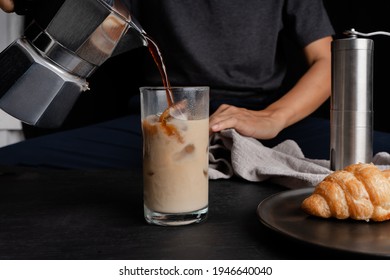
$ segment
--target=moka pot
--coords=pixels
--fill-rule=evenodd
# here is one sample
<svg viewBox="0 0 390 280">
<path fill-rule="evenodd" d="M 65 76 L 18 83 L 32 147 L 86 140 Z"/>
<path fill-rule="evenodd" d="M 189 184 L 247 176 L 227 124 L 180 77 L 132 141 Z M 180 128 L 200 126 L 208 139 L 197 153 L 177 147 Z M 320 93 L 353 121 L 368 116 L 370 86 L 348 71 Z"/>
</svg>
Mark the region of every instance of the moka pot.
<svg viewBox="0 0 390 280">
<path fill-rule="evenodd" d="M 17 11 L 29 4 L 29 8 L 34 7 L 34 20 L 27 28 L 23 36 L 15 41 L 0 53 L 0 108 L 9 114 L 25 123 L 39 127 L 52 128 L 61 126 L 80 94 L 88 89 L 87 78 L 91 76 L 97 68 L 112 56 L 140 47 L 148 45 L 142 28 L 132 16 L 126 1 L 116 0 L 74 0 L 48 1 L 49 10 L 41 0 L 17 0 L 14 5 Z"/>
</svg>

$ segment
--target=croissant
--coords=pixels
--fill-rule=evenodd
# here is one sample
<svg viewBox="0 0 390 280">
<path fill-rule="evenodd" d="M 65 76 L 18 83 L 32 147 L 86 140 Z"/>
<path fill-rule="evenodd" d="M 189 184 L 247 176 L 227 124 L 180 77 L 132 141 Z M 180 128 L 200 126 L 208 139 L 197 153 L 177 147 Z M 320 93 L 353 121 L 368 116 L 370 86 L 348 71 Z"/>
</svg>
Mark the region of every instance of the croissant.
<svg viewBox="0 0 390 280">
<path fill-rule="evenodd" d="M 382 171 L 373 164 L 358 163 L 347 166 L 342 170 L 336 171 L 330 174 L 314 188 L 314 192 L 301 203 L 301 209 L 310 215 L 325 218 L 333 217 L 339 219 L 345 219 L 350 218 L 355 220 L 376 221 L 378 222 L 390 219 L 390 170 L 386 170 Z"/>
</svg>

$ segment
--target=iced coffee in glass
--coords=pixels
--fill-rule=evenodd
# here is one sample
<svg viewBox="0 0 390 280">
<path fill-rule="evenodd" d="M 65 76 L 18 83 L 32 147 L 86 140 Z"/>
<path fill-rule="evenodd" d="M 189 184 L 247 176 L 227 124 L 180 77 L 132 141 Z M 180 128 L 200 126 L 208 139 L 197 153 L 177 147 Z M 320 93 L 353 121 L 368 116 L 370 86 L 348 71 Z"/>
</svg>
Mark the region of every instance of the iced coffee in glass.
<svg viewBox="0 0 390 280">
<path fill-rule="evenodd" d="M 141 87 L 140 91 L 141 95 L 141 115 L 143 138 L 143 172 L 144 194 L 144 216 L 148 223 L 160 225 L 183 225 L 202 222 L 207 217 L 208 209 L 208 150 L 209 128 L 209 87 L 174 87 L 169 89 L 162 87 Z"/>
</svg>

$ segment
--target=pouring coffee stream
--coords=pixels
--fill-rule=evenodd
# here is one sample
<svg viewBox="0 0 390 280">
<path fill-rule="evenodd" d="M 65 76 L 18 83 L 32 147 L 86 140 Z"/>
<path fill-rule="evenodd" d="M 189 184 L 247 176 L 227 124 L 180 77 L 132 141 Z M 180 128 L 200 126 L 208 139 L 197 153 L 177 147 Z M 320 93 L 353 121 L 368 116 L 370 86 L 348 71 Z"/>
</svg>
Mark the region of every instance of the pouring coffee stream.
<svg viewBox="0 0 390 280">
<path fill-rule="evenodd" d="M 166 93 L 167 107 L 158 117 L 159 122 L 167 135 L 176 137 L 179 142 L 183 142 L 183 139 L 179 131 L 176 126 L 167 121 L 172 117 L 177 117 L 182 119 L 186 119 L 185 115 L 183 112 L 183 106 L 184 108 L 188 105 L 185 99 L 178 102 L 175 102 L 172 92 L 165 65 L 161 52 L 157 44 L 144 30 L 141 34 L 145 39 L 147 43 L 148 49 L 152 56 L 161 76 L 164 88 Z"/>
<path fill-rule="evenodd" d="M 178 130 L 177 127 L 167 122 L 172 117 L 176 117 L 182 119 L 186 119 L 183 109 L 188 105 L 185 99 L 178 102 L 175 102 L 172 92 L 165 65 L 161 52 L 158 46 L 155 42 L 146 32 L 142 32 L 141 36 L 142 35 L 148 43 L 148 48 L 160 73 L 162 80 L 166 93 L 167 103 L 167 107 L 159 116 L 159 121 L 166 134 L 170 136 L 175 136 L 179 142 L 183 142 L 183 139 Z"/>
<path fill-rule="evenodd" d="M 166 88 L 167 98 L 168 107 L 173 105 L 174 103 L 173 97 L 172 93 L 170 89 L 171 88 L 166 69 L 161 52 L 158 46 L 155 42 L 146 32 L 142 32 L 142 37 L 143 35 L 148 43 L 148 48 L 159 70 L 162 80 L 164 87 Z"/>
</svg>

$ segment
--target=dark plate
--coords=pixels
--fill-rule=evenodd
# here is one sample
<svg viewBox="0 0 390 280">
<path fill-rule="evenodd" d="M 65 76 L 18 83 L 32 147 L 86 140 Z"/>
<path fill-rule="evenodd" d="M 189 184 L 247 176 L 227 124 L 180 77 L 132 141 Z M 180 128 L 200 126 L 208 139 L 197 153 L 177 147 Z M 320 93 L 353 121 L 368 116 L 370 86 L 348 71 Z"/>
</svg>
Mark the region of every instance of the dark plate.
<svg viewBox="0 0 390 280">
<path fill-rule="evenodd" d="M 287 191 L 276 194 L 265 199 L 257 206 L 257 214 L 261 222 L 268 227 L 278 232 L 297 239 L 306 242 L 329 248 L 350 252 L 366 254 L 378 256 L 390 256 L 390 221 L 380 222 L 375 222 L 357 221 L 349 219 L 343 220 L 318 218 L 306 214 L 300 208 L 301 202 L 313 192 L 313 188 L 302 189 Z"/>
</svg>

